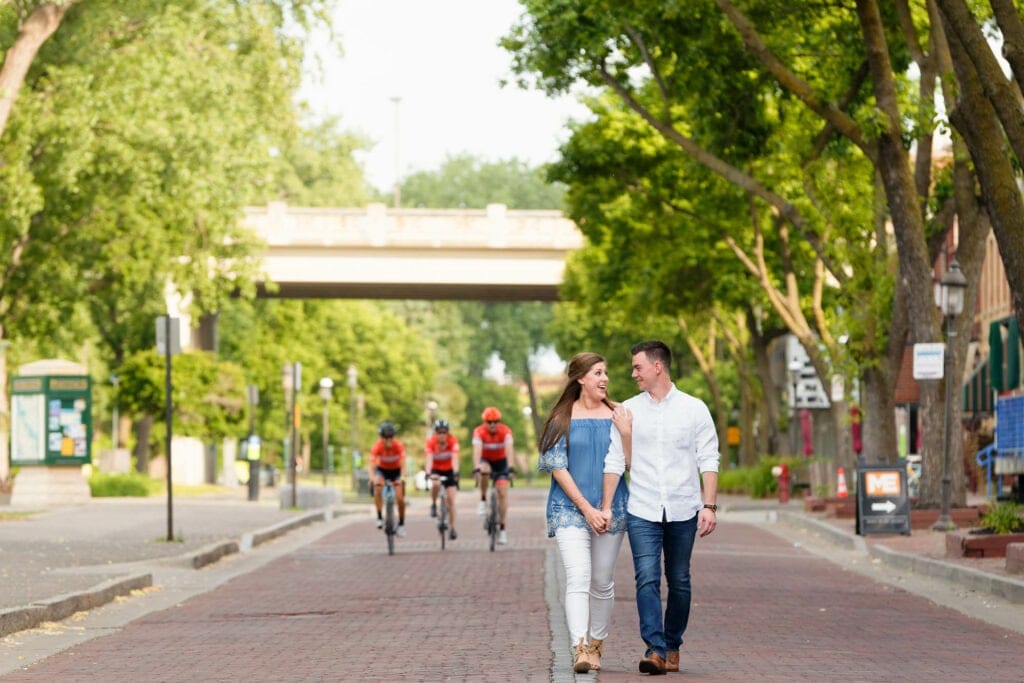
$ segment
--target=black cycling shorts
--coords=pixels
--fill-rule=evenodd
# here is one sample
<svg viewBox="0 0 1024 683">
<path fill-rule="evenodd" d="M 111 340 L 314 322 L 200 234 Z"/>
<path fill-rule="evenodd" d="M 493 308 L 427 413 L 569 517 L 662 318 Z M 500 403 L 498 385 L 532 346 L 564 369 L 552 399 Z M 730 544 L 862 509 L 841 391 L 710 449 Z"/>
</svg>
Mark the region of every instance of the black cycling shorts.
<svg viewBox="0 0 1024 683">
<path fill-rule="evenodd" d="M 459 472 L 452 470 L 441 470 L 433 469 L 430 474 L 440 476 L 440 483 L 445 487 L 454 487 L 458 490 L 459 478 Z"/>
</svg>

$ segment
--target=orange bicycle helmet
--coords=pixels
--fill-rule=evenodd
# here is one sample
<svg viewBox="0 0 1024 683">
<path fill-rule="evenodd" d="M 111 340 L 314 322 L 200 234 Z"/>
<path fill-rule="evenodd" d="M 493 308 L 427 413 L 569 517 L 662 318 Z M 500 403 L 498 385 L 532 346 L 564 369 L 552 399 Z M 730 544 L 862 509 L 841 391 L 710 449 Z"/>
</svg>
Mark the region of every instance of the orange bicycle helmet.
<svg viewBox="0 0 1024 683">
<path fill-rule="evenodd" d="M 490 407 L 485 408 L 482 414 L 482 418 L 485 422 L 492 421 L 499 421 L 502 419 L 502 415 L 499 409 L 493 406 L 488 406 Z"/>
</svg>

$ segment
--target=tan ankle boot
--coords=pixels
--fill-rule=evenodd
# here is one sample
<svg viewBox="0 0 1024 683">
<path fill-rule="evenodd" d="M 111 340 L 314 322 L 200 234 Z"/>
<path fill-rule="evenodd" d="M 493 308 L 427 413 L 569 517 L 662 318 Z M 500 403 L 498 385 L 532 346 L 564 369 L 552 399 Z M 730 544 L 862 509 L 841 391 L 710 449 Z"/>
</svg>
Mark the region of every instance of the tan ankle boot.
<svg viewBox="0 0 1024 683">
<path fill-rule="evenodd" d="M 592 670 L 597 671 L 601 669 L 601 657 L 603 653 L 603 640 L 591 639 L 588 650 Z"/>
<path fill-rule="evenodd" d="M 577 673 L 588 673 L 592 668 L 592 663 L 589 651 L 589 646 L 584 643 L 581 637 L 578 643 L 574 648 L 573 655 L 573 670 Z"/>
</svg>

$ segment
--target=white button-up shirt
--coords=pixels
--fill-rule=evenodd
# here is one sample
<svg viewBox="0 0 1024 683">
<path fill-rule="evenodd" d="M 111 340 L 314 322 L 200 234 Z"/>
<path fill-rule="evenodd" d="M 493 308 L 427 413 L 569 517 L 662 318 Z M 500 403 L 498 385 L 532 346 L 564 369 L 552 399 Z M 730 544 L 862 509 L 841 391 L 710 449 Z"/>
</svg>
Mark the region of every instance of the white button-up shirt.
<svg viewBox="0 0 1024 683">
<path fill-rule="evenodd" d="M 718 472 L 719 465 L 718 439 L 714 421 L 704 402 L 673 387 L 660 403 L 646 391 L 623 402 L 633 415 L 628 512 L 647 521 L 660 522 L 663 518 L 670 522 L 687 520 L 695 516 L 703 506 L 700 474 L 709 471 Z M 604 472 L 622 475 L 626 469 L 621 437 L 616 429 L 612 427 L 610 448 L 605 461 Z"/>
</svg>

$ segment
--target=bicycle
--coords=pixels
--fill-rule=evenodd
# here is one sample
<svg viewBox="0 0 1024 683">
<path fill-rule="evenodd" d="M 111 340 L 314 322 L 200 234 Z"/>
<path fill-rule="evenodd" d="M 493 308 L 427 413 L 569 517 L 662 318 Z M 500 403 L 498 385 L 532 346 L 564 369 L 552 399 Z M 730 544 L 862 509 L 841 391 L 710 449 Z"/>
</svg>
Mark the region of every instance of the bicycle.
<svg viewBox="0 0 1024 683">
<path fill-rule="evenodd" d="M 388 552 L 389 556 L 394 554 L 395 537 L 397 534 L 397 524 L 395 518 L 395 514 L 396 496 L 393 484 L 390 480 L 386 480 L 382 492 L 382 498 L 385 504 L 384 529 L 387 541 Z"/>
<path fill-rule="evenodd" d="M 496 483 L 492 482 L 492 486 L 488 495 L 488 499 L 484 524 L 484 529 L 487 533 L 489 537 L 489 548 L 491 552 L 495 551 L 496 544 L 500 531 L 500 519 L 499 502 Z M 514 470 L 510 469 L 508 479 L 510 488 L 513 486 L 514 476 Z"/>
<path fill-rule="evenodd" d="M 445 550 L 447 534 L 449 528 L 448 521 L 449 513 L 448 513 L 447 490 L 444 486 L 440 486 L 439 497 L 437 525 L 439 531 L 441 544 L 441 551 Z M 440 479 L 440 477 L 435 478 Z"/>
</svg>

